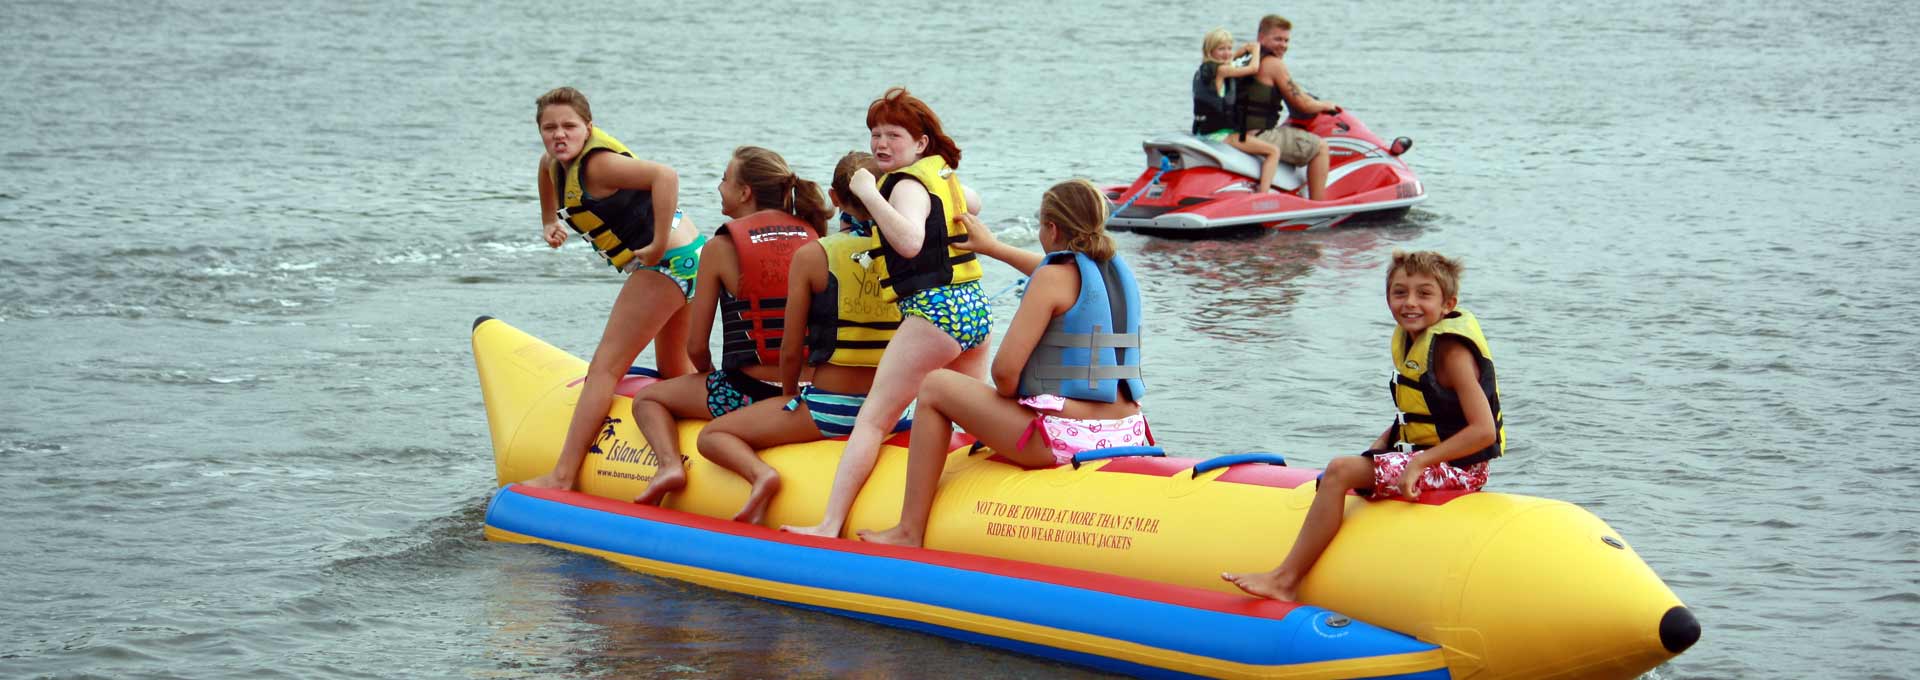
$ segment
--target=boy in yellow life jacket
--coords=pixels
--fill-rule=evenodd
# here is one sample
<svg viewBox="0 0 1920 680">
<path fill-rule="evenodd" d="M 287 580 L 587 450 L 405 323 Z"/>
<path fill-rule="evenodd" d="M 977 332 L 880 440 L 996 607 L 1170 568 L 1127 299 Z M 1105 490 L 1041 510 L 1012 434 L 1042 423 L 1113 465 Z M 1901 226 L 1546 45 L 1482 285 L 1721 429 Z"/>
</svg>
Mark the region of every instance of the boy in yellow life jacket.
<svg viewBox="0 0 1920 680">
<path fill-rule="evenodd" d="M 1222 574 L 1222 578 L 1255 596 L 1294 601 L 1305 577 L 1343 523 L 1348 491 L 1373 499 L 1400 497 L 1417 500 L 1421 492 L 1442 490 L 1475 491 L 1486 483 L 1488 462 L 1504 452 L 1505 437 L 1492 356 L 1475 317 L 1456 305 L 1461 264 L 1434 252 L 1393 252 L 1387 280 L 1387 302 L 1396 324 L 1390 349 L 1395 371 L 1390 387 L 1398 415 L 1365 453 L 1332 459 L 1318 483 L 1316 495 L 1293 546 L 1281 564 L 1268 572 Z"/>
</svg>

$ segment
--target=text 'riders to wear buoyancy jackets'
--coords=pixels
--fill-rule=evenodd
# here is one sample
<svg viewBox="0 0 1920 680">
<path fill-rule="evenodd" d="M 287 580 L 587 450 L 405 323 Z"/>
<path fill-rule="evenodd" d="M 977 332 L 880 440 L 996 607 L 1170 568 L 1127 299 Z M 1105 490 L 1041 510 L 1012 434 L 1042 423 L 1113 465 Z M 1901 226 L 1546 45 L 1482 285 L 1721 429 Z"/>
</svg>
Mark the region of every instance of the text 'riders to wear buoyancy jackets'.
<svg viewBox="0 0 1920 680">
<path fill-rule="evenodd" d="M 616 191 L 605 197 L 595 198 L 586 193 L 588 158 L 595 153 L 608 152 L 633 157 L 627 146 L 595 126 L 591 131 L 584 148 L 572 161 L 564 166 L 556 162 L 550 173 L 561 201 L 557 216 L 585 238 L 615 269 L 624 269 L 638 251 L 651 243 L 654 233 L 654 215 L 651 191 L 626 189 Z"/>
<path fill-rule="evenodd" d="M 827 287 L 811 297 L 807 331 L 808 363 L 814 365 L 825 363 L 846 366 L 876 367 L 887 344 L 892 338 L 903 318 L 898 305 L 882 298 L 879 275 L 868 264 L 868 253 L 879 246 L 877 235 L 842 232 L 823 237 L 819 242 L 826 255 L 828 266 Z"/>
<path fill-rule="evenodd" d="M 1134 277 L 1120 256 L 1099 263 L 1079 252 L 1061 251 L 1048 254 L 1041 265 L 1072 261 L 1081 276 L 1079 294 L 1071 308 L 1052 320 L 1022 369 L 1018 391 L 1021 396 L 1051 394 L 1073 399 L 1114 403 L 1121 399 L 1136 401 L 1144 395 L 1144 384 L 1141 378 L 1140 331 L 1140 296 Z"/>
<path fill-rule="evenodd" d="M 1193 105 L 1193 118 L 1192 135 L 1203 135 L 1222 130 L 1234 129 L 1236 124 L 1236 96 L 1238 79 L 1229 79 L 1224 85 L 1224 90 L 1215 86 L 1216 76 L 1221 64 L 1210 61 L 1202 62 L 1194 77 L 1192 85 Z"/>
<path fill-rule="evenodd" d="M 1457 393 L 1440 386 L 1432 369 L 1434 342 L 1443 336 L 1453 336 L 1462 340 L 1475 355 L 1479 378 L 1478 386 L 1485 394 L 1493 416 L 1497 435 L 1495 443 L 1481 450 L 1448 462 L 1462 468 L 1503 455 L 1506 440 L 1494 366 L 1489 348 L 1475 317 L 1464 309 L 1457 309 L 1423 332 L 1410 346 L 1406 332 L 1396 325 L 1392 338 L 1391 353 L 1395 368 L 1390 388 L 1398 413 L 1394 426 L 1396 438 L 1416 450 L 1431 448 L 1468 426 Z"/>
<path fill-rule="evenodd" d="M 930 155 L 904 168 L 881 175 L 877 185 L 883 197 L 890 197 L 895 186 L 903 180 L 912 179 L 923 185 L 931 198 L 920 251 L 911 258 L 901 255 L 881 234 L 878 255 L 873 265 L 880 278 L 883 299 L 890 302 L 907 297 L 918 291 L 978 280 L 983 272 L 974 253 L 954 247 L 951 243 L 966 232 L 957 216 L 967 211 L 964 194 L 954 172 L 940 155 Z"/>
<path fill-rule="evenodd" d="M 739 265 L 737 292 L 720 291 L 720 311 L 722 322 L 722 368 L 730 370 L 753 364 L 778 365 L 779 347 L 783 333 L 788 273 L 794 251 L 817 237 L 809 225 L 797 217 L 780 210 L 768 209 L 723 224 L 715 234 L 730 237 Z"/>
</svg>

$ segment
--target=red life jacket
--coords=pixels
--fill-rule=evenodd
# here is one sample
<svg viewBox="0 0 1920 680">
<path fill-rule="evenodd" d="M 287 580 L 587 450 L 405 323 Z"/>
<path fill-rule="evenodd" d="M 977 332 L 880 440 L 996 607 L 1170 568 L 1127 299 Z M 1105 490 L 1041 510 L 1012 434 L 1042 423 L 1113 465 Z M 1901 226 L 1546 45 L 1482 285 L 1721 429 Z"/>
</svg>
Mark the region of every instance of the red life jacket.
<svg viewBox="0 0 1920 680">
<path fill-rule="evenodd" d="M 715 232 L 730 238 L 737 254 L 740 272 L 736 294 L 721 290 L 722 349 L 721 368 L 730 370 L 753 364 L 777 365 L 783 329 L 789 269 L 794 252 L 800 247 L 818 238 L 809 225 L 799 218 L 780 210 L 768 209 L 728 222 Z"/>
</svg>

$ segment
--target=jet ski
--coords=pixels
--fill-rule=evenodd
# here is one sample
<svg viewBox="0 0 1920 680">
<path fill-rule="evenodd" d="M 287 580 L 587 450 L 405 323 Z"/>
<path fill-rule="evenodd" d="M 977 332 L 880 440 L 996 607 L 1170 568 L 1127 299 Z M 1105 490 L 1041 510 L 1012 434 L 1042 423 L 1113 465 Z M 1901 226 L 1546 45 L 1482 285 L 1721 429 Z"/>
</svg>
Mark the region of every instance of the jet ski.
<svg viewBox="0 0 1920 680">
<path fill-rule="evenodd" d="M 1334 227 L 1360 214 L 1390 218 L 1404 214 L 1411 206 L 1427 199 L 1423 186 L 1402 155 L 1412 148 L 1412 139 L 1403 136 L 1386 145 L 1347 110 L 1339 110 L 1305 119 L 1290 118 L 1288 124 L 1306 129 L 1327 140 L 1330 167 L 1324 201 L 1307 199 L 1305 167 L 1281 164 L 1269 193 L 1255 194 L 1262 160 L 1219 141 L 1209 141 L 1190 134 L 1166 133 L 1144 141 L 1147 168 L 1130 185 L 1106 187 L 1105 194 L 1115 207 L 1108 222 L 1109 229 L 1167 237 L 1200 237 L 1261 228 L 1295 231 Z"/>
</svg>

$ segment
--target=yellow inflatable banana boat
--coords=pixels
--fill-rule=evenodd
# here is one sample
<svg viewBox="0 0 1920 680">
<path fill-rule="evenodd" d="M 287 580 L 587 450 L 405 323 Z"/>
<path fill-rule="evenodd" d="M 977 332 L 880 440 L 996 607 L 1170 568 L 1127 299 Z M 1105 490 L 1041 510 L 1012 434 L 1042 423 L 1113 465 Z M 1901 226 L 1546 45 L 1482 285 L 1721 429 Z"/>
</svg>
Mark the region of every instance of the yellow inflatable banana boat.
<svg viewBox="0 0 1920 680">
<path fill-rule="evenodd" d="M 578 493 L 502 488 L 489 510 L 486 533 L 491 539 L 543 543 L 604 556 L 641 570 L 734 591 L 1127 673 L 1179 677 L 1632 678 L 1683 651 L 1699 637 L 1699 626 L 1689 611 L 1618 534 L 1592 514 L 1565 502 L 1499 493 L 1426 494 L 1420 502 L 1349 500 L 1345 525 L 1300 588 L 1305 606 L 1250 599 L 1219 579 L 1219 572 L 1265 570 L 1283 559 L 1312 499 L 1316 472 L 1226 456 L 1212 461 L 1165 457 L 1120 457 L 1043 470 L 1021 469 L 955 438 L 922 550 L 795 536 L 726 521 L 747 500 L 747 482 L 693 454 L 687 464 L 688 485 L 657 510 L 621 502 L 638 495 L 655 471 L 654 453 L 630 422 L 630 394 L 651 379 L 631 377 L 614 401 L 602 435 L 582 467 Z M 501 485 L 538 476 L 551 469 L 579 391 L 586 362 L 497 320 L 482 316 L 474 325 L 473 344 Z M 767 526 L 818 522 L 844 442 L 824 441 L 769 449 L 762 457 L 782 475 L 783 489 L 768 507 Z M 903 436 L 887 446 L 850 516 L 847 530 L 890 527 L 898 520 L 906 455 Z M 681 426 L 680 450 L 693 453 L 700 422 Z"/>
</svg>

